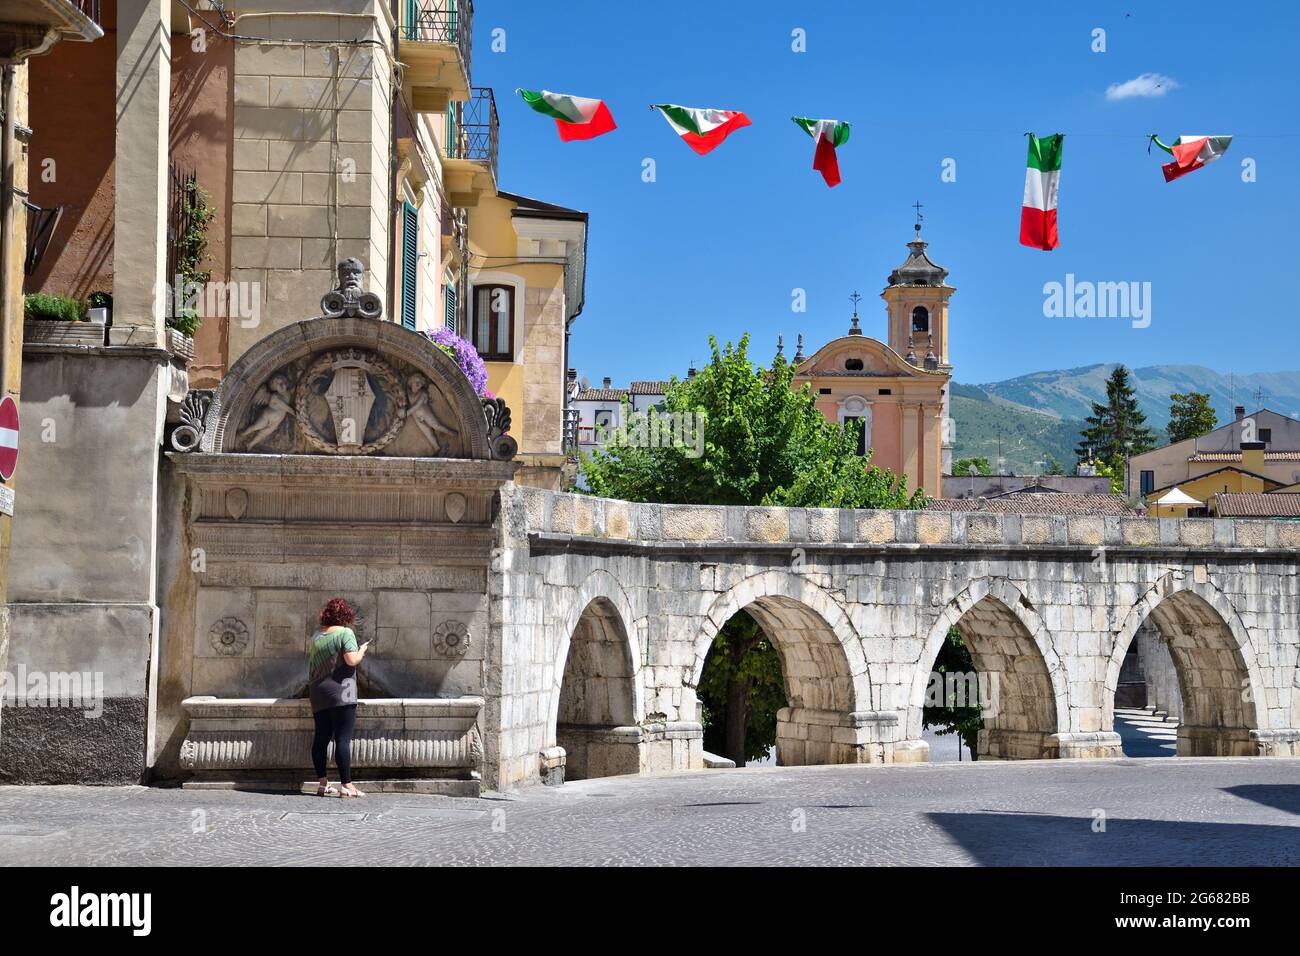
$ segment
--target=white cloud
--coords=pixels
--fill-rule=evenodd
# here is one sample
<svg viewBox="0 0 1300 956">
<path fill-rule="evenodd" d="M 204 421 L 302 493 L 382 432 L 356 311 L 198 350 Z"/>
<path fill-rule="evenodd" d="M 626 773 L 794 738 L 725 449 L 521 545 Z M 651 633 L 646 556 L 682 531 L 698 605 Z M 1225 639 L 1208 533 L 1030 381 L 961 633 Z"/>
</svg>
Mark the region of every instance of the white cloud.
<svg viewBox="0 0 1300 956">
<path fill-rule="evenodd" d="M 1112 84 L 1106 89 L 1106 99 L 1111 100 L 1121 100 L 1136 97 L 1160 97 L 1181 85 L 1172 78 L 1159 73 L 1147 72 L 1125 82 Z"/>
</svg>

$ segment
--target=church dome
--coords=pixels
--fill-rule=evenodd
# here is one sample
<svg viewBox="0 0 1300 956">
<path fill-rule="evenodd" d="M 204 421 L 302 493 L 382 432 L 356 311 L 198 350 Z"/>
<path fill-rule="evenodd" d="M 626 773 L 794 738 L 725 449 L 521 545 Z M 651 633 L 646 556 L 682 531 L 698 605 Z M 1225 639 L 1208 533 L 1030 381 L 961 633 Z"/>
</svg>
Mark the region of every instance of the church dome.
<svg viewBox="0 0 1300 956">
<path fill-rule="evenodd" d="M 909 253 L 907 259 L 890 273 L 888 280 L 889 286 L 942 286 L 949 272 L 932 261 L 926 253 L 927 242 L 922 239 L 920 233 L 921 226 L 918 222 L 915 226 L 916 237 L 908 243 Z"/>
</svg>

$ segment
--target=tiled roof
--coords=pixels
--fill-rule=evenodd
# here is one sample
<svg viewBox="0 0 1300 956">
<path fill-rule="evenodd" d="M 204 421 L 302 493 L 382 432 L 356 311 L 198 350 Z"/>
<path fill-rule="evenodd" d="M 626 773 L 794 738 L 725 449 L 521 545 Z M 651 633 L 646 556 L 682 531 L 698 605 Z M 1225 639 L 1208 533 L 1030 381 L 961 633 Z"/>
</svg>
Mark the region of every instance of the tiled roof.
<svg viewBox="0 0 1300 956">
<path fill-rule="evenodd" d="M 578 401 L 621 401 L 628 397 L 628 391 L 624 389 L 609 389 L 601 388 L 582 390 L 575 395 L 573 400 Z"/>
<path fill-rule="evenodd" d="M 1300 517 L 1300 494 L 1228 493 L 1219 493 L 1214 497 L 1215 512 L 1222 517 Z"/>
<path fill-rule="evenodd" d="M 667 390 L 668 381 L 655 381 L 643 380 L 641 381 L 632 381 L 630 388 L 630 393 L 634 395 L 665 395 Z"/>
<path fill-rule="evenodd" d="M 1242 452 L 1199 452 L 1189 456 L 1188 461 L 1193 462 L 1238 462 L 1242 460 Z M 1272 452 L 1264 451 L 1264 461 L 1300 461 L 1300 451 L 1278 451 Z"/>
<path fill-rule="evenodd" d="M 1128 506 L 1121 495 L 1093 494 L 1014 492 L 991 498 L 957 499 L 932 499 L 927 508 L 938 511 L 1060 515 L 1132 515 L 1139 512 Z"/>
</svg>

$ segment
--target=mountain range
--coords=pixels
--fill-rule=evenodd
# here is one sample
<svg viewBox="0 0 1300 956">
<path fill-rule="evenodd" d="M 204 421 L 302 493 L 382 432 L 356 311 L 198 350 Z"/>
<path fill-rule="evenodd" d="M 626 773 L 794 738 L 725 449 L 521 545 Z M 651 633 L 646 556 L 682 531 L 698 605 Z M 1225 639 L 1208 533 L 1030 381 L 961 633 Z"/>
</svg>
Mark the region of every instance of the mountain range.
<svg viewBox="0 0 1300 956">
<path fill-rule="evenodd" d="M 995 465 L 1000 455 L 1005 472 L 1034 473 L 1045 471 L 1051 458 L 1070 470 L 1075 462 L 1075 449 L 1085 417 L 1091 413 L 1092 403 L 1104 400 L 1106 382 L 1116 364 L 1100 364 L 1069 369 L 1036 372 L 997 382 L 974 385 L 952 384 L 951 412 L 954 423 L 954 459 L 983 456 Z M 1300 371 L 1249 373 L 1223 373 L 1198 365 L 1159 365 L 1129 369 L 1140 410 L 1146 415 L 1148 425 L 1157 432 L 1157 444 L 1164 443 L 1172 392 L 1207 392 L 1220 424 L 1232 420 L 1234 405 L 1244 405 L 1249 413 L 1263 408 L 1300 418 Z"/>
</svg>

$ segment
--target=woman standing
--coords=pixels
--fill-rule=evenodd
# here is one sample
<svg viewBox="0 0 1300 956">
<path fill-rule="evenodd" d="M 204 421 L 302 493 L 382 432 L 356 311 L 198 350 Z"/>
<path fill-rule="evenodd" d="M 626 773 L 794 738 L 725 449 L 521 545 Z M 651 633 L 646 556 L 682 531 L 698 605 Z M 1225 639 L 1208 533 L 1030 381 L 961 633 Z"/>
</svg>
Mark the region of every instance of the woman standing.
<svg viewBox="0 0 1300 956">
<path fill-rule="evenodd" d="M 365 797 L 351 782 L 351 740 L 356 717 L 357 694 L 356 667 L 365 656 L 370 641 L 359 646 L 350 625 L 356 620 L 353 608 L 342 597 L 327 601 L 319 616 L 319 629 L 312 637 L 309 652 L 309 695 L 315 723 L 315 733 L 312 748 L 313 765 L 319 779 L 317 796 Z M 336 788 L 329 784 L 326 773 L 328 746 L 332 740 L 335 748 L 334 757 L 339 770 L 341 788 Z"/>
</svg>

